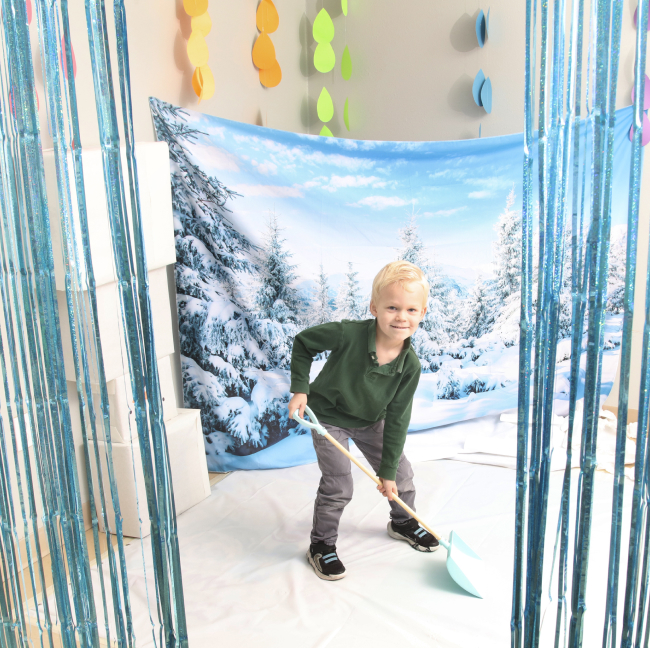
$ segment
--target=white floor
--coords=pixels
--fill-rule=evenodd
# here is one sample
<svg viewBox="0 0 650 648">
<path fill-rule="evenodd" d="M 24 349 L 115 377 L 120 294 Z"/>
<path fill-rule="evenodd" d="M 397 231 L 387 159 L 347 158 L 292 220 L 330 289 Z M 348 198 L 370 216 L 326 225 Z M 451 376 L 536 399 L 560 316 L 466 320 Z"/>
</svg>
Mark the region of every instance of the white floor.
<svg viewBox="0 0 650 648">
<path fill-rule="evenodd" d="M 507 468 L 443 460 L 415 463 L 418 511 L 442 535 L 455 530 L 484 558 L 491 581 L 490 593 L 483 601 L 463 592 L 446 572 L 444 548 L 433 554 L 422 554 L 386 535 L 388 508 L 370 480 L 354 467 L 355 495 L 341 522 L 338 551 L 347 569 L 347 577 L 337 583 L 318 580 L 306 559 L 314 496 L 320 475 L 316 464 L 286 469 L 234 473 L 213 487 L 210 497 L 179 517 L 178 524 L 190 648 L 211 648 L 215 646 L 305 648 L 346 648 L 371 644 L 416 647 L 506 648 L 510 643 L 515 472 Z M 590 567 L 586 646 L 601 645 L 603 603 L 601 594 L 606 583 L 612 476 L 598 472 Z M 134 542 L 126 549 L 137 646 L 153 646 L 140 542 Z M 546 565 L 550 565 L 557 519 L 562 473 L 552 473 Z M 144 541 L 150 595 L 153 595 L 149 539 Z M 555 606 L 553 602 L 545 631 L 554 631 Z"/>
</svg>

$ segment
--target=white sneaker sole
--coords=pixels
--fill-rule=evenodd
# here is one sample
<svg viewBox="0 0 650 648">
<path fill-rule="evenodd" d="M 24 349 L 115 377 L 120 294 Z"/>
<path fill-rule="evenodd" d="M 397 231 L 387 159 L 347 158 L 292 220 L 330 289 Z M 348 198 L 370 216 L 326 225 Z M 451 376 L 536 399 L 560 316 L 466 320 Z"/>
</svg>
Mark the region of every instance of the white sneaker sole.
<svg viewBox="0 0 650 648">
<path fill-rule="evenodd" d="M 391 522 L 389 520 L 387 527 L 388 535 L 392 538 L 398 540 L 402 540 L 408 542 L 416 551 L 431 553 L 436 551 L 439 547 L 439 545 L 432 547 L 426 547 L 419 544 L 415 541 L 407 537 L 400 534 L 393 530 Z"/>
<path fill-rule="evenodd" d="M 315 572 L 318 577 L 324 580 L 330 581 L 334 581 L 339 580 L 345 577 L 346 573 L 344 571 L 342 574 L 334 575 L 327 575 L 320 572 L 316 564 L 311 555 L 309 549 L 306 554 L 307 559 L 309 563 L 313 568 Z"/>
</svg>

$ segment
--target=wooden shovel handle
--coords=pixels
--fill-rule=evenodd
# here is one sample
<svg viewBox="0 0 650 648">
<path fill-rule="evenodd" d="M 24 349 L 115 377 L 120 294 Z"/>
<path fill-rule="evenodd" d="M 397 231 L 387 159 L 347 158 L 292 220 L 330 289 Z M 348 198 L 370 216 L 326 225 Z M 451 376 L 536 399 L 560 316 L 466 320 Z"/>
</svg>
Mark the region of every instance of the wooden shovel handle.
<svg viewBox="0 0 650 648">
<path fill-rule="evenodd" d="M 353 462 L 378 485 L 382 483 L 379 478 L 378 478 L 362 464 L 341 444 L 327 432 L 322 436 L 324 436 L 345 455 Z M 410 515 L 418 521 L 422 527 L 434 536 L 440 542 L 440 536 L 433 531 L 412 509 L 397 496 L 393 494 L 392 499 Z"/>
</svg>

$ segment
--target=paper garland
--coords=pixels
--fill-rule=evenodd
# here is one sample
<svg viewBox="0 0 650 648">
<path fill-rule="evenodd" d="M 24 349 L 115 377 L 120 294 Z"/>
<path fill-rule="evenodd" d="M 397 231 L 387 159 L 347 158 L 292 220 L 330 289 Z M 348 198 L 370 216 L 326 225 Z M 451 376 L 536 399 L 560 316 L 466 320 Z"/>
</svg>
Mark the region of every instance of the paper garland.
<svg viewBox="0 0 650 648">
<path fill-rule="evenodd" d="M 342 54 L 341 63 L 341 75 L 344 80 L 348 80 L 351 78 L 352 70 L 352 63 L 350 53 L 347 44 Z"/>
<path fill-rule="evenodd" d="M 260 84 L 268 88 L 276 87 L 281 82 L 282 76 L 281 68 L 277 60 L 274 46 L 268 34 L 276 31 L 279 26 L 279 15 L 275 6 L 271 0 L 261 0 L 256 13 L 256 25 L 260 33 L 253 46 L 252 57 L 254 65 L 258 68 Z"/>
<path fill-rule="evenodd" d="M 199 98 L 199 102 L 210 98 L 214 95 L 215 87 L 214 77 L 208 65 L 209 52 L 205 37 L 211 32 L 212 22 L 207 12 L 208 8 L 208 0 L 183 0 L 183 5 L 186 12 L 191 18 L 191 25 L 192 31 L 187 44 L 187 51 L 190 62 L 196 67 L 192 79 L 192 86 L 195 93 Z"/>
<path fill-rule="evenodd" d="M 486 77 L 481 68 L 476 75 L 472 87 L 472 93 L 474 101 L 478 107 L 483 107 L 488 114 L 492 112 L 492 86 L 489 77 Z M 490 10 L 488 9 L 487 15 L 481 10 L 477 17 L 475 27 L 476 35 L 479 47 L 483 48 L 488 37 L 489 27 Z"/>
<path fill-rule="evenodd" d="M 314 40 L 317 44 L 313 60 L 315 69 L 322 73 L 327 73 L 333 70 L 336 64 L 336 55 L 331 43 L 335 35 L 335 26 L 327 10 L 323 8 L 317 15 L 313 23 L 312 32 Z M 334 114 L 334 106 L 331 96 L 324 86 L 317 102 L 317 111 L 319 119 L 325 123 L 330 122 Z M 352 63 L 349 49 L 346 43 L 341 59 L 340 68 L 342 78 L 347 81 L 352 77 Z M 349 102 L 346 97 L 343 119 L 346 129 L 350 131 L 348 106 Z M 332 137 L 333 135 L 329 127 L 323 125 L 319 135 Z M 342 14 L 347 17 L 348 13 L 348 0 L 341 0 Z"/>
</svg>

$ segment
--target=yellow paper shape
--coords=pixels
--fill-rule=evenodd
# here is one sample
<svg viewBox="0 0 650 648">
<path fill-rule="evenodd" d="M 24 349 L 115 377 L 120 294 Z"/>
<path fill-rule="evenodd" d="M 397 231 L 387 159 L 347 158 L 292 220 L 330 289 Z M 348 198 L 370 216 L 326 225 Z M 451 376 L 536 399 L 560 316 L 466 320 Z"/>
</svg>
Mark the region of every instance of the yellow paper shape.
<svg viewBox="0 0 650 648">
<path fill-rule="evenodd" d="M 322 43 L 317 45 L 314 55 L 314 66 L 320 73 L 326 73 L 330 71 L 334 68 L 336 61 L 335 53 L 330 43 Z"/>
<path fill-rule="evenodd" d="M 344 123 L 348 132 L 350 131 L 349 118 L 349 102 L 348 98 L 346 98 L 343 115 Z"/>
<path fill-rule="evenodd" d="M 319 13 L 313 23 L 313 34 L 314 40 L 318 43 L 329 43 L 333 40 L 335 32 L 334 25 L 330 16 L 327 11 L 323 8 Z"/>
<path fill-rule="evenodd" d="M 201 32 L 205 38 L 210 32 L 212 27 L 212 22 L 209 14 L 206 12 L 202 14 L 191 19 L 191 25 L 192 31 Z"/>
<path fill-rule="evenodd" d="M 334 114 L 334 108 L 332 99 L 329 93 L 325 87 L 322 88 L 317 104 L 317 112 L 319 119 L 323 122 L 329 122 L 332 118 Z"/>
<path fill-rule="evenodd" d="M 352 63 L 351 58 L 347 44 L 342 54 L 341 63 L 341 73 L 344 80 L 348 80 L 351 78 L 352 70 Z"/>
<path fill-rule="evenodd" d="M 282 74 L 280 66 L 276 60 L 275 65 L 268 69 L 259 69 L 259 75 L 260 83 L 264 86 L 268 88 L 276 87 L 282 79 Z"/>
<path fill-rule="evenodd" d="M 254 43 L 252 54 L 253 61 L 256 67 L 260 69 L 269 69 L 273 67 L 276 62 L 275 48 L 269 36 L 264 32 L 262 32 Z"/>
<path fill-rule="evenodd" d="M 193 31 L 188 40 L 187 47 L 188 58 L 195 67 L 199 67 L 207 64 L 209 59 L 209 53 L 207 44 L 202 33 Z"/>
<path fill-rule="evenodd" d="M 334 137 L 330 129 L 325 125 L 321 128 L 320 136 L 330 137 Z"/>
<path fill-rule="evenodd" d="M 200 101 L 208 99 L 213 96 L 215 89 L 215 83 L 214 78 L 209 66 L 206 65 L 196 68 L 192 78 L 192 82 L 193 88 Z"/>
<path fill-rule="evenodd" d="M 183 0 L 183 5 L 185 10 L 188 15 L 192 17 L 199 16 L 205 13 L 208 9 L 208 0 Z"/>
<path fill-rule="evenodd" d="M 342 0 L 341 3 L 342 7 L 342 11 L 345 16 L 349 15 L 348 14 L 348 0 Z"/>
<path fill-rule="evenodd" d="M 279 25 L 279 16 L 276 8 L 272 1 L 273 0 L 262 0 L 257 10 L 256 17 L 256 23 L 257 27 L 260 32 L 272 33 L 276 31 Z"/>
</svg>

